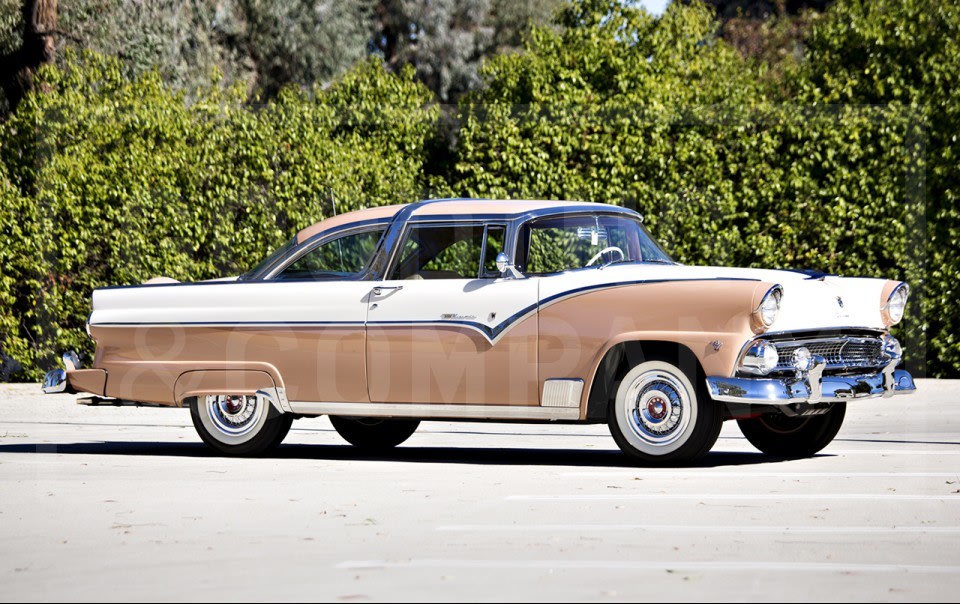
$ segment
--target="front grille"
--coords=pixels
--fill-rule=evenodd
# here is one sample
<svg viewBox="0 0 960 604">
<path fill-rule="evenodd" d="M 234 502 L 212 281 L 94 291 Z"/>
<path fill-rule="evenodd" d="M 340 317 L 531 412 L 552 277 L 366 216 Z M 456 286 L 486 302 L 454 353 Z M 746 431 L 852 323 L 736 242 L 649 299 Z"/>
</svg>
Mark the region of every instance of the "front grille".
<svg viewBox="0 0 960 604">
<path fill-rule="evenodd" d="M 878 338 L 860 338 L 846 337 L 799 341 L 774 342 L 779 354 L 779 362 L 775 371 L 792 371 L 793 352 L 800 347 L 806 347 L 812 355 L 818 355 L 823 357 L 827 362 L 826 370 L 833 372 L 867 368 L 878 368 L 882 363 L 882 341 Z"/>
</svg>

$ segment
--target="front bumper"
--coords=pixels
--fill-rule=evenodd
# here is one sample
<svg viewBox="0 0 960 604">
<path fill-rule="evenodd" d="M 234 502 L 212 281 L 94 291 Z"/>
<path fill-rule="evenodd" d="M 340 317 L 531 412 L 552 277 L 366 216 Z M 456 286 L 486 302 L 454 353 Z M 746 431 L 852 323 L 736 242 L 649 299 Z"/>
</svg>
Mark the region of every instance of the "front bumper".
<svg viewBox="0 0 960 604">
<path fill-rule="evenodd" d="M 895 369 L 895 361 L 879 372 L 857 375 L 831 375 L 823 376 L 818 372 L 812 371 L 803 376 L 788 378 L 707 377 L 707 384 L 712 398 L 717 401 L 735 403 L 775 405 L 785 405 L 798 403 L 843 402 L 855 399 L 866 399 L 892 396 L 896 394 L 909 394 L 916 390 L 913 378 L 907 371 Z"/>
</svg>

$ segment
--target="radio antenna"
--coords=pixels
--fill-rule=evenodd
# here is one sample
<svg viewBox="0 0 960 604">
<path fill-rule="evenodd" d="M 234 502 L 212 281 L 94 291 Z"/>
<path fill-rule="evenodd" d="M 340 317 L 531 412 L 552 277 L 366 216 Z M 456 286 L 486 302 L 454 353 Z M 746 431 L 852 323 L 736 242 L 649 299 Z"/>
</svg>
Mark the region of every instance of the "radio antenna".
<svg viewBox="0 0 960 604">
<path fill-rule="evenodd" d="M 338 238 L 337 242 L 338 252 L 340 263 L 341 272 L 346 272 L 344 266 L 342 244 L 341 239 L 343 238 Z M 330 194 L 331 205 L 334 217 L 337 216 L 336 203 L 333 187 L 328 185 L 329 194 Z"/>
</svg>

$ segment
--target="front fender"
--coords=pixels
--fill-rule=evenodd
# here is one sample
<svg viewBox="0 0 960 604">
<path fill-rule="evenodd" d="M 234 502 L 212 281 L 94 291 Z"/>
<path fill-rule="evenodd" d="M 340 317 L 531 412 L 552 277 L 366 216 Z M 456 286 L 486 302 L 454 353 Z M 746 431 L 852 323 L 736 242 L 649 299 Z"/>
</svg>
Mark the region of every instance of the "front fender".
<svg viewBox="0 0 960 604">
<path fill-rule="evenodd" d="M 540 337 L 539 341 L 540 381 L 555 378 L 580 378 L 587 386 L 582 394 L 582 410 L 586 405 L 594 376 L 604 356 L 614 347 L 625 342 L 644 341 L 670 342 L 690 349 L 706 372 L 711 375 L 732 375 L 742 345 L 754 336 L 752 314 L 756 301 L 774 284 L 740 279 L 704 279 L 630 284 L 602 289 L 567 298 L 541 309 L 539 317 Z"/>
</svg>

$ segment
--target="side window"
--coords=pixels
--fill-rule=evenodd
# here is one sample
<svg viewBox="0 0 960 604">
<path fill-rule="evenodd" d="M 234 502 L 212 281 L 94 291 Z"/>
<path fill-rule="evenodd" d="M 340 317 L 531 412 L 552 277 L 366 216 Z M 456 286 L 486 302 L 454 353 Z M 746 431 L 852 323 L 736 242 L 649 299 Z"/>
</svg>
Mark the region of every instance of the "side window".
<svg viewBox="0 0 960 604">
<path fill-rule="evenodd" d="M 530 242 L 526 265 L 526 271 L 533 274 L 542 274 L 555 273 L 576 268 L 582 265 L 582 259 L 589 251 L 591 242 L 579 238 L 575 230 L 549 227 L 532 229 L 530 233 Z"/>
<path fill-rule="evenodd" d="M 345 278 L 362 272 L 373 254 L 384 230 L 379 229 L 350 234 L 324 243 L 309 251 L 282 270 L 275 278 L 279 280 L 308 280 Z"/>
<path fill-rule="evenodd" d="M 504 251 L 506 228 L 501 225 L 488 225 L 486 229 L 483 269 L 483 278 L 495 278 L 501 276 L 496 266 L 496 257 L 500 252 Z"/>
<path fill-rule="evenodd" d="M 409 229 L 399 254 L 399 259 L 391 274 L 390 279 L 474 279 L 478 277 L 484 240 L 485 226 L 481 225 L 416 225 Z"/>
</svg>

